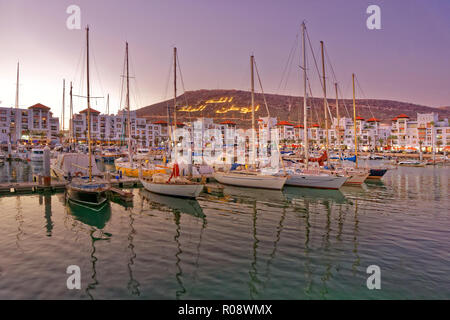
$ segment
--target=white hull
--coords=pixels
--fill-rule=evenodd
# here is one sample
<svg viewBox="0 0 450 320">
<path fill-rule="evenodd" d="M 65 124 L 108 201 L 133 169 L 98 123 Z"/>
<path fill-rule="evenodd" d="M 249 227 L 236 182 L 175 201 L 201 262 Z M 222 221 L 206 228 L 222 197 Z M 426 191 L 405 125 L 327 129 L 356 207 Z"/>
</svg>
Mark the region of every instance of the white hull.
<svg viewBox="0 0 450 320">
<path fill-rule="evenodd" d="M 288 177 L 275 176 L 269 175 L 252 174 L 232 173 L 225 173 L 217 172 L 212 176 L 219 182 L 223 184 L 238 186 L 243 187 L 259 188 L 281 190 L 283 187 Z"/>
<path fill-rule="evenodd" d="M 195 198 L 199 196 L 203 189 L 203 184 L 186 184 L 164 183 L 155 183 L 144 180 L 140 180 L 145 189 L 151 192 L 164 195 L 181 197 L 190 198 Z"/>
<path fill-rule="evenodd" d="M 297 174 L 293 174 L 295 175 L 290 175 L 286 182 L 286 185 L 314 188 L 325 189 L 338 189 L 347 181 L 347 177 L 336 176 L 330 175 L 319 175 Z"/>
</svg>

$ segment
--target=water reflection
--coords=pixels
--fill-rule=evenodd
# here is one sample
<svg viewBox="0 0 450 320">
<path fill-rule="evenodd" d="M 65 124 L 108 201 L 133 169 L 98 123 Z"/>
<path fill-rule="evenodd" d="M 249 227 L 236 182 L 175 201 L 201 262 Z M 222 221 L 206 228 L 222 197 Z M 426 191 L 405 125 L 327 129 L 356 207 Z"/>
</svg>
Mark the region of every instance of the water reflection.
<svg viewBox="0 0 450 320">
<path fill-rule="evenodd" d="M 130 250 L 130 254 L 129 261 L 127 264 L 128 271 L 129 277 L 129 281 L 127 287 L 130 291 L 132 295 L 139 296 L 140 296 L 139 286 L 140 286 L 139 282 L 135 279 L 134 280 L 132 267 L 137 256 L 134 250 L 135 247 L 133 243 L 134 237 L 136 233 L 136 232 L 133 225 L 134 225 L 134 219 L 132 211 L 129 207 L 125 209 L 129 212 L 128 216 L 130 221 L 129 222 L 130 230 L 128 236 L 128 247 Z"/>
<path fill-rule="evenodd" d="M 188 199 L 166 196 L 153 193 L 141 188 L 139 192 L 143 199 L 154 204 L 162 205 L 171 209 L 175 212 L 180 212 L 185 213 L 198 218 L 205 218 L 205 215 L 198 201 L 194 199 Z"/>
<path fill-rule="evenodd" d="M 175 233 L 174 238 L 176 246 L 175 261 L 175 265 L 176 269 L 175 278 L 179 288 L 175 293 L 175 299 L 182 299 L 185 294 L 186 296 L 187 290 L 183 282 L 182 255 L 183 253 L 181 239 L 181 214 L 184 213 L 196 218 L 202 219 L 202 224 L 199 235 L 199 240 L 195 250 L 197 250 L 196 259 L 194 263 L 195 269 L 193 278 L 196 279 L 197 275 L 197 271 L 201 254 L 200 252 L 204 229 L 206 228 L 207 224 L 206 216 L 198 201 L 194 199 L 188 199 L 166 196 L 152 193 L 142 188 L 139 193 L 144 201 L 148 202 L 151 206 L 160 208 L 161 205 L 170 209 L 173 214 L 173 220 L 175 224 Z"/>
<path fill-rule="evenodd" d="M 290 186 L 285 186 L 283 189 L 283 193 L 288 201 L 293 202 L 298 200 L 307 198 L 311 201 L 328 201 L 330 200 L 336 203 L 345 203 L 347 199 L 344 195 L 340 190 L 330 190 L 307 188 L 302 188 Z"/>
<path fill-rule="evenodd" d="M 73 216 L 76 220 L 89 227 L 88 230 L 91 248 L 90 255 L 90 260 L 92 268 L 91 281 L 87 286 L 85 291 L 91 300 L 95 300 L 92 291 L 94 292 L 99 283 L 97 279 L 97 271 L 96 266 L 98 259 L 96 255 L 96 241 L 109 241 L 111 234 L 103 231 L 104 226 L 105 227 L 111 216 L 111 208 L 109 204 L 104 207 L 103 209 L 98 212 L 93 212 L 68 201 L 66 203 L 67 213 Z"/>
<path fill-rule="evenodd" d="M 46 235 L 49 237 L 53 236 L 52 235 L 53 226 L 52 217 L 52 195 L 51 193 L 47 193 L 43 195 L 39 195 L 39 203 L 42 204 L 42 198 L 44 198 L 44 203 L 45 211 L 44 209 L 45 214 L 46 226 Z"/>
</svg>

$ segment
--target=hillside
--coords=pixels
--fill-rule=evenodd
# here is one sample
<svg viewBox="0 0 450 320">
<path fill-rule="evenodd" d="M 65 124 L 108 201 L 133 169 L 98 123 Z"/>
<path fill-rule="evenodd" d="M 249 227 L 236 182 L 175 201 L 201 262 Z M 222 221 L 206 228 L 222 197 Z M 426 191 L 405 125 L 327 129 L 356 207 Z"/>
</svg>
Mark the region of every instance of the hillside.
<svg viewBox="0 0 450 320">
<path fill-rule="evenodd" d="M 177 98 L 177 121 L 188 121 L 200 117 L 214 118 L 216 121 L 231 120 L 236 122 L 241 126 L 249 127 L 251 118 L 251 99 L 250 92 L 237 90 L 199 90 L 195 91 L 188 91 Z M 396 101 L 368 99 L 370 100 L 356 100 L 357 115 L 367 119 L 374 116 L 384 122 L 388 122 L 398 114 L 404 113 L 414 119 L 418 113 L 438 112 L 441 118 L 450 117 L 450 108 L 435 108 Z M 283 95 L 265 94 L 271 117 L 276 117 L 280 120 L 286 120 L 299 124 L 299 119 L 303 119 L 303 98 Z M 153 120 L 167 120 L 167 107 L 169 106 L 172 115 L 173 109 L 173 98 L 137 110 L 137 116 Z M 323 98 L 312 98 L 307 102 L 312 106 L 312 111 L 309 116 L 309 121 L 322 124 L 323 114 Z M 262 94 L 255 93 L 255 117 L 266 117 L 267 113 Z M 339 100 L 340 116 L 353 116 L 352 100 Z M 335 99 L 329 99 L 331 111 L 335 115 Z"/>
</svg>

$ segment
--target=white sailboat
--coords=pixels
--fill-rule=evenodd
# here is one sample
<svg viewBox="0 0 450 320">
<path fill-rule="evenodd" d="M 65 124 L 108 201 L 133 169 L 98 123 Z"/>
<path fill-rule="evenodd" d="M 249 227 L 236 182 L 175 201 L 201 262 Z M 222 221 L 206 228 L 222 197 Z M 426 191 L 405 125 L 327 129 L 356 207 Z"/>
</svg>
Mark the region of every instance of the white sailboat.
<svg viewBox="0 0 450 320">
<path fill-rule="evenodd" d="M 303 57 L 303 80 L 304 97 L 303 101 L 304 123 L 304 142 L 305 162 L 306 170 L 297 169 L 297 170 L 288 171 L 289 176 L 286 181 L 286 185 L 324 189 L 339 189 L 344 184 L 347 179 L 346 177 L 332 174 L 322 171 L 312 172 L 308 170 L 309 152 L 307 125 L 307 86 L 306 63 L 305 33 L 305 24 L 303 21 L 302 26 L 302 35 Z"/>
<path fill-rule="evenodd" d="M 282 189 L 288 177 L 279 175 L 270 175 L 264 174 L 258 171 L 250 171 L 246 170 L 245 171 L 215 172 L 213 175 L 214 179 L 223 184 L 245 187 L 272 189 Z M 254 104 L 254 57 L 253 54 L 250 58 L 251 70 L 251 96 L 252 118 L 252 141 L 251 145 L 253 158 L 256 154 L 255 145 L 256 141 L 255 134 L 255 120 L 254 113 L 255 109 Z M 254 164 L 254 157 L 252 161 Z"/>
<path fill-rule="evenodd" d="M 152 192 L 164 195 L 189 198 L 197 198 L 203 189 L 203 184 L 201 184 L 179 176 L 179 167 L 177 163 L 177 156 L 178 152 L 176 143 L 175 143 L 174 162 L 172 173 L 170 176 L 166 174 L 155 174 L 146 179 L 144 178 L 140 179 L 141 182 L 145 189 Z M 176 88 L 177 50 L 175 46 L 174 51 L 174 123 L 171 140 L 175 142 L 175 130 L 177 125 L 176 112 L 176 104 L 177 106 L 176 97 L 177 97 Z"/>
</svg>

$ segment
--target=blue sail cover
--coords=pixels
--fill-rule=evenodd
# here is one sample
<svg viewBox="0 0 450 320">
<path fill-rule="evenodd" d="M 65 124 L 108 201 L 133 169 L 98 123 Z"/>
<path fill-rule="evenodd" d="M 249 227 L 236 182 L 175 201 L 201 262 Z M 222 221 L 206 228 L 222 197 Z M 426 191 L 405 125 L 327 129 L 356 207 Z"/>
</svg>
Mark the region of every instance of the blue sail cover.
<svg viewBox="0 0 450 320">
<path fill-rule="evenodd" d="M 355 162 L 356 162 L 356 156 L 352 156 L 354 157 L 347 157 L 342 160 L 345 160 Z"/>
</svg>

